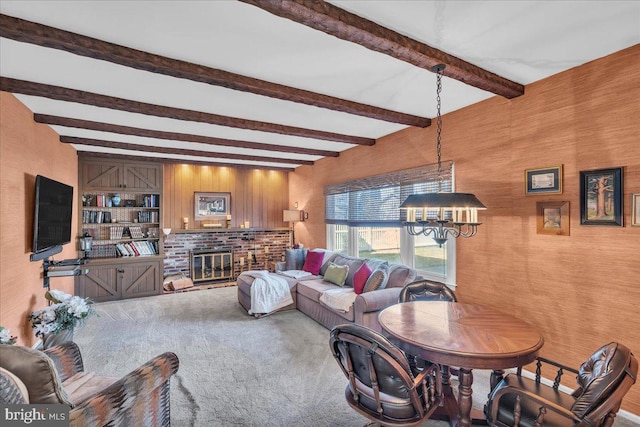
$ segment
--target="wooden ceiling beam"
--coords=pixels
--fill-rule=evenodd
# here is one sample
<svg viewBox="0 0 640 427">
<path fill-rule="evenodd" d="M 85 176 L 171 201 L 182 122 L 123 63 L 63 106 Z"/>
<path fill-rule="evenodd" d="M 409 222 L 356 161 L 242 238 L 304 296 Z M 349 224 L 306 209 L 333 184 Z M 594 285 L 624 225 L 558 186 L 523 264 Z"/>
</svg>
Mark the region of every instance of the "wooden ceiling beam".
<svg viewBox="0 0 640 427">
<path fill-rule="evenodd" d="M 385 54 L 430 71 L 435 65 L 446 64 L 444 75 L 480 89 L 511 99 L 524 94 L 524 86 L 418 41 L 387 28 L 321 0 L 239 0 L 258 7 L 271 13 L 337 37 L 363 46 L 371 50 Z"/>
<path fill-rule="evenodd" d="M 314 165 L 313 161 L 294 159 L 277 158 L 273 157 L 243 155 L 230 153 L 223 153 L 199 150 L 183 149 L 136 144 L 132 144 L 113 141 L 76 137 L 60 135 L 60 141 L 64 143 L 83 145 L 115 149 L 131 150 L 158 153 L 169 155 L 182 155 L 217 158 L 223 158 L 237 160 L 258 161 L 276 163 L 281 163 L 303 165 Z"/>
<path fill-rule="evenodd" d="M 225 116 L 209 113 L 147 103 L 104 95 L 68 88 L 4 77 L 0 77 L 0 90 L 13 93 L 43 97 L 61 101 L 77 103 L 128 112 L 187 121 L 199 122 L 229 127 L 273 133 L 359 145 L 375 145 L 375 139 L 302 128 L 258 121 Z"/>
<path fill-rule="evenodd" d="M 66 51 L 83 56 L 107 61 L 132 68 L 246 92 L 366 117 L 374 119 L 420 127 L 429 127 L 431 119 L 398 112 L 270 82 L 196 64 L 166 57 L 130 48 L 7 15 L 0 14 L 0 36 L 18 41 Z"/>
<path fill-rule="evenodd" d="M 99 122 L 36 113 L 33 118 L 37 123 L 104 132 L 159 139 L 199 143 L 211 145 L 282 152 L 329 157 L 339 157 L 339 152 L 289 146 L 226 139 L 214 137 L 174 132 L 160 131 Z"/>
<path fill-rule="evenodd" d="M 201 161 L 153 157 L 147 156 L 127 155 L 107 153 L 103 153 L 84 151 L 78 153 L 78 157 L 88 157 L 95 158 L 95 157 L 129 161 L 159 162 L 163 164 L 183 164 L 209 166 L 224 167 L 231 167 L 245 169 L 250 169 L 271 170 L 289 172 L 294 172 L 296 168 L 267 166 L 261 165 L 254 165 Z"/>
</svg>

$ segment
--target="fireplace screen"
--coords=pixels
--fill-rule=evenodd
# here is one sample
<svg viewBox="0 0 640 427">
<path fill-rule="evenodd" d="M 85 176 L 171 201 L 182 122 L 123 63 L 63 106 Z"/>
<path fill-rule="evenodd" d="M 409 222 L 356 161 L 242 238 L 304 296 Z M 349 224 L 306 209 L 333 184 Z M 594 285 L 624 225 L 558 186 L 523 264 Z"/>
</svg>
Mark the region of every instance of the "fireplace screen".
<svg viewBox="0 0 640 427">
<path fill-rule="evenodd" d="M 220 280 L 233 280 L 233 253 L 228 249 L 208 249 L 204 250 L 191 251 L 190 261 L 191 271 L 191 279 L 195 284 Z"/>
</svg>

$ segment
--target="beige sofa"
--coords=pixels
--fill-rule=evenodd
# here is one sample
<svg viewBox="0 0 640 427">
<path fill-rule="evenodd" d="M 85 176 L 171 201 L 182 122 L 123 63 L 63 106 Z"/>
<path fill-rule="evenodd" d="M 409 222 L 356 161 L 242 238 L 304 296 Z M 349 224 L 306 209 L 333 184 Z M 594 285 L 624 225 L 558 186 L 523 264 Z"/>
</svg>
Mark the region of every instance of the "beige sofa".
<svg viewBox="0 0 640 427">
<path fill-rule="evenodd" d="M 378 315 L 381 310 L 398 302 L 398 297 L 403 287 L 417 279 L 417 273 L 415 269 L 399 264 L 389 264 L 389 280 L 384 288 L 359 294 L 347 312 L 330 307 L 320 300 L 322 293 L 339 287 L 324 280 L 323 277 L 330 262 L 339 265 L 349 265 L 349 271 L 344 287 L 353 287 L 353 277 L 356 271 L 366 262 L 375 264 L 383 261 L 350 257 L 323 250 L 324 256 L 319 275 L 308 276 L 300 279 L 291 278 L 275 272 L 287 281 L 294 302 L 284 309 L 296 308 L 329 329 L 339 324 L 351 322 L 366 326 L 375 330 L 382 331 L 378 322 Z M 248 311 L 251 306 L 251 286 L 253 278 L 245 276 L 240 276 L 237 283 L 238 301 Z M 276 270 L 284 270 L 284 266 L 280 264 Z"/>
</svg>

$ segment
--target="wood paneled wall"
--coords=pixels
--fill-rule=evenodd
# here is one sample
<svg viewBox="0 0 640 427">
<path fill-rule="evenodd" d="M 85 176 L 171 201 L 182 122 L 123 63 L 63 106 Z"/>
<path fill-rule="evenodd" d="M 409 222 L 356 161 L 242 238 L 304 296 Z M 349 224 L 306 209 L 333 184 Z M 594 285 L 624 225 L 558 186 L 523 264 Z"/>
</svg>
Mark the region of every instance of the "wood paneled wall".
<svg viewBox="0 0 640 427">
<path fill-rule="evenodd" d="M 455 160 L 456 186 L 458 191 L 475 193 L 489 209 L 478 216 L 483 223 L 476 237 L 460 240 L 457 245 L 457 293 L 462 302 L 474 302 L 515 314 L 539 328 L 545 337 L 543 355 L 578 367 L 597 347 L 618 340 L 640 357 L 640 228 L 630 226 L 631 194 L 640 192 L 640 44 L 630 48 L 527 86 L 524 96 L 510 100 L 497 97 L 443 116 L 443 160 Z M 425 129 L 410 128 L 381 139 L 372 147 L 357 147 L 342 153 L 339 158 L 326 158 L 311 166 L 298 167 L 290 178 L 290 200 L 304 200 L 305 210 L 317 213 L 296 227 L 296 237 L 311 247 L 323 247 L 325 243 L 323 185 L 435 162 L 435 126 Z M 584 170 L 624 166 L 624 227 L 580 226 L 579 201 L 579 172 Z M 537 235 L 536 230 L 536 201 L 570 201 L 570 236 Z M 559 195 L 524 196 L 524 169 L 564 165 L 564 193 Z M 622 408 L 640 416 L 640 387 L 636 383 L 625 399 Z M 443 97 L 446 103 L 447 80 L 443 83 Z"/>
<path fill-rule="evenodd" d="M 202 223 L 215 221 L 194 221 L 194 192 L 231 192 L 231 201 L 232 227 L 238 227 L 248 220 L 251 228 L 275 228 L 289 226 L 283 222 L 283 210 L 290 209 L 288 200 L 289 172 L 242 168 L 204 166 L 181 164 L 166 164 L 164 168 L 163 205 L 163 226 L 177 229 L 182 228 L 182 217 L 189 217 L 189 229 L 202 228 Z"/>
<path fill-rule="evenodd" d="M 49 126 L 35 123 L 32 112 L 10 93 L 0 92 L 0 325 L 9 328 L 12 334 L 18 336 L 19 344 L 32 345 L 36 340 L 26 316 L 31 312 L 46 307 L 42 277 L 42 262 L 30 262 L 33 234 L 33 217 L 35 193 L 35 177 L 39 174 L 72 185 L 77 192 L 78 169 L 76 151 L 70 145 L 59 143 L 59 137 Z M 77 233 L 77 203 L 74 199 L 72 226 L 72 243 L 63 246 L 64 250 L 54 259 L 77 258 L 75 237 Z M 51 287 L 70 293 L 74 293 L 73 278 L 62 277 L 51 280 Z"/>
</svg>

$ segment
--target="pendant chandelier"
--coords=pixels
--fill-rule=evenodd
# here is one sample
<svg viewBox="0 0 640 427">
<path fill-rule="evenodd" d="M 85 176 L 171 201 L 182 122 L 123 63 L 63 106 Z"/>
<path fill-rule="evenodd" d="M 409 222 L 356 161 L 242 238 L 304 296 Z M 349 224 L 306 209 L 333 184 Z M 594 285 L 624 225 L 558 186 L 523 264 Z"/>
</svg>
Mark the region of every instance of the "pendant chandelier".
<svg viewBox="0 0 640 427">
<path fill-rule="evenodd" d="M 441 134 L 442 128 L 441 105 L 442 76 L 445 68 L 445 64 L 438 64 L 431 69 L 437 74 L 437 153 L 438 193 L 412 194 L 401 204 L 400 209 L 406 209 L 406 220 L 403 224 L 411 235 L 423 235 L 432 237 L 440 247 L 446 242 L 448 237 L 473 237 L 477 232 L 478 223 L 477 211 L 487 209 L 474 194 L 460 193 L 442 192 L 441 145 Z"/>
</svg>

